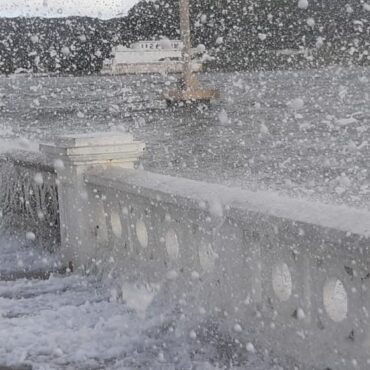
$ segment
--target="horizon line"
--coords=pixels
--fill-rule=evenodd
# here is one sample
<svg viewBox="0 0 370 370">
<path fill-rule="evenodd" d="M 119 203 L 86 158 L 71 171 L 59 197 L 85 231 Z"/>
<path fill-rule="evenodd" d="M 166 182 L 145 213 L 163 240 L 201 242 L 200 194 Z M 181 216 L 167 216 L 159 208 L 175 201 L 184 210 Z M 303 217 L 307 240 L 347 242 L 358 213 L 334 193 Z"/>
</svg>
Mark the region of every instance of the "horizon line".
<svg viewBox="0 0 370 370">
<path fill-rule="evenodd" d="M 122 13 L 115 16 L 109 17 L 105 17 L 89 15 L 73 15 L 75 14 L 67 15 L 4 15 L 0 14 L 0 19 L 7 19 L 24 18 L 29 19 L 33 18 L 52 19 L 74 18 L 89 18 L 103 20 L 108 20 L 126 17 L 128 15 L 128 11 L 126 14 Z"/>
</svg>

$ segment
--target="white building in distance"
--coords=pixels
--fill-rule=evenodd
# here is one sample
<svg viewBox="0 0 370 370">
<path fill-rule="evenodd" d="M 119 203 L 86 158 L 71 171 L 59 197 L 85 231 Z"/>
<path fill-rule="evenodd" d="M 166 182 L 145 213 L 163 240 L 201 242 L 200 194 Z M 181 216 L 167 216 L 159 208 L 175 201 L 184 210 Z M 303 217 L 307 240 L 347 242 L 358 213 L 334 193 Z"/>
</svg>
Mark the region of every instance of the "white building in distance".
<svg viewBox="0 0 370 370">
<path fill-rule="evenodd" d="M 112 49 L 112 58 L 104 61 L 102 74 L 129 74 L 152 73 L 180 73 L 183 67 L 182 56 L 183 43 L 179 40 L 172 40 L 164 39 L 157 41 L 142 41 L 132 44 L 130 48 L 121 45 L 117 46 Z M 196 73 L 202 69 L 201 60 L 195 58 L 203 51 L 200 47 L 196 49 L 192 49 L 192 53 L 194 57 L 193 65 L 193 69 Z"/>
</svg>

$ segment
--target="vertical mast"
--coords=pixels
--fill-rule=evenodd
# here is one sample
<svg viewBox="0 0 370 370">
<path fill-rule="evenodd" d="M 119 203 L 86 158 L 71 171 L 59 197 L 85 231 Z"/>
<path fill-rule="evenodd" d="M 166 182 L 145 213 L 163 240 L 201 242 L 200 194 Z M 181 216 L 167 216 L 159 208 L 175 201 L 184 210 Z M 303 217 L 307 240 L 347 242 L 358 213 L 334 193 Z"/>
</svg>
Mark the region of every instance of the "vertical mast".
<svg viewBox="0 0 370 370">
<path fill-rule="evenodd" d="M 180 24 L 181 38 L 184 46 L 182 52 L 183 65 L 182 72 L 182 77 L 180 81 L 179 88 L 176 90 L 171 90 L 164 93 L 164 97 L 169 105 L 175 102 L 183 102 L 188 103 L 197 102 L 210 103 L 211 99 L 218 98 L 219 96 L 219 91 L 215 89 L 206 89 L 202 88 L 195 75 L 193 75 L 191 52 L 191 41 L 190 18 L 190 0 L 179 0 L 180 12 Z"/>
<path fill-rule="evenodd" d="M 184 46 L 182 53 L 183 59 L 183 86 L 184 90 L 190 89 L 192 84 L 192 77 L 191 54 L 191 41 L 190 18 L 190 11 L 189 0 L 180 0 L 180 24 L 181 38 L 183 42 Z"/>
</svg>

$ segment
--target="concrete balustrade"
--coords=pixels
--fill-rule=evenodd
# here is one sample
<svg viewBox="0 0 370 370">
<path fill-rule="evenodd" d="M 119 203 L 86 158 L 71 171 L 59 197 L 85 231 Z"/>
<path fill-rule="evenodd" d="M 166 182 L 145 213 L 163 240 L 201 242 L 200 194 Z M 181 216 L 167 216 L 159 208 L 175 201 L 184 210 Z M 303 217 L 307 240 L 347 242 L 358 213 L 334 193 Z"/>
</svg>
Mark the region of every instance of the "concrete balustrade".
<svg viewBox="0 0 370 370">
<path fill-rule="evenodd" d="M 48 165 L 45 158 L 41 153 L 37 152 L 16 151 L 11 153 L 0 155 L 0 225 L 9 231 L 23 230 L 23 237 L 27 238 L 29 243 L 36 243 L 50 250 L 54 250 L 60 243 L 59 218 L 59 214 L 57 184 L 57 178 L 53 167 Z"/>
<path fill-rule="evenodd" d="M 119 279 L 123 285 L 128 281 L 134 281 L 153 288 L 162 303 L 177 303 L 194 321 L 209 318 L 215 320 L 243 344 L 251 342 L 258 348 L 266 348 L 280 356 L 291 357 L 292 369 L 294 364 L 303 364 L 301 368 L 330 369 L 334 370 L 367 369 L 370 365 L 370 298 L 369 294 L 370 282 L 369 250 L 370 212 L 285 198 L 266 192 L 254 192 L 179 178 L 170 177 L 133 169 L 133 163 L 142 153 L 143 145 L 126 136 L 112 138 L 107 134 L 99 137 L 68 137 L 61 139 L 53 146 L 42 146 L 42 150 L 57 169 L 62 239 L 62 249 L 67 261 L 108 278 Z"/>
</svg>

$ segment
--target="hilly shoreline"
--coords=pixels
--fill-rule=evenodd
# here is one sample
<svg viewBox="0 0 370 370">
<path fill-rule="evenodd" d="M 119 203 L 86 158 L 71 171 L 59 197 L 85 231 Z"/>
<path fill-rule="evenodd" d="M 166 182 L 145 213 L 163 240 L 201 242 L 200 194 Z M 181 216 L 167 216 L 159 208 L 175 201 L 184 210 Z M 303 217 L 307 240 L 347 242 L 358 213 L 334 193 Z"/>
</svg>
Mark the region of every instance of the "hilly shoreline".
<svg viewBox="0 0 370 370">
<path fill-rule="evenodd" d="M 323 1 L 310 1 L 306 9 L 293 1 L 281 0 L 273 2 L 262 0 L 257 4 L 250 1 L 235 1 L 230 3 L 226 1 L 201 0 L 196 2 L 192 0 L 191 16 L 193 45 L 204 44 L 213 60 L 206 65 L 207 69 L 224 71 L 243 70 L 267 70 L 296 68 L 319 67 L 333 64 L 346 65 L 370 65 L 370 5 L 340 0 L 323 6 Z M 119 44 L 128 46 L 134 41 L 167 37 L 172 39 L 180 37 L 179 30 L 178 3 L 171 0 L 159 0 L 151 2 L 141 1 L 132 8 L 126 17 L 104 20 L 86 17 L 50 18 L 0 18 L 0 73 L 7 74 L 18 72 L 80 74 L 95 74 L 101 70 L 104 59 L 109 58 L 112 47 Z"/>
</svg>

